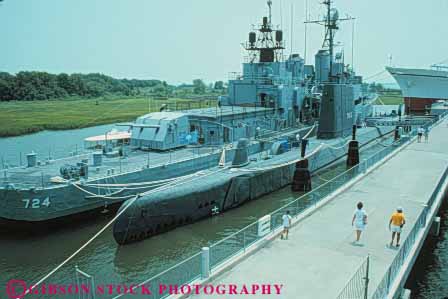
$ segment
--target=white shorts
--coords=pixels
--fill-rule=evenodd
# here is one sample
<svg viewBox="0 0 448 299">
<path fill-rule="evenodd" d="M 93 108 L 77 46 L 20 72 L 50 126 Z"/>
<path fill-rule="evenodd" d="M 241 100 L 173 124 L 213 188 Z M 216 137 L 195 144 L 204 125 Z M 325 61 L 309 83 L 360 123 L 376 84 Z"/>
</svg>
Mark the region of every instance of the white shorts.
<svg viewBox="0 0 448 299">
<path fill-rule="evenodd" d="M 365 229 L 366 225 L 363 223 L 355 223 L 354 228 L 356 229 L 354 230 L 363 231 Z"/>
<path fill-rule="evenodd" d="M 402 229 L 400 226 L 395 225 L 391 225 L 391 231 L 397 233 L 401 233 Z"/>
</svg>

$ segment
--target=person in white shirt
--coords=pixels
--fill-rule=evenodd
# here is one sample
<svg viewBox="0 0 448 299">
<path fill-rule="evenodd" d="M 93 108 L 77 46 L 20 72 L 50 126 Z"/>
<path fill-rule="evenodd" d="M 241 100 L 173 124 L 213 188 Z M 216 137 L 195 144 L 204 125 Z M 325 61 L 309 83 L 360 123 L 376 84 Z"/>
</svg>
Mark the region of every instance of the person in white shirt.
<svg viewBox="0 0 448 299">
<path fill-rule="evenodd" d="M 419 127 L 417 131 L 418 138 L 418 142 L 420 143 L 424 132 L 425 131 L 423 127 Z"/>
<path fill-rule="evenodd" d="M 355 243 L 358 243 L 360 239 L 362 231 L 364 231 L 365 228 L 367 224 L 367 214 L 365 210 L 363 208 L 363 204 L 364 203 L 360 202 L 357 204 L 357 208 L 354 213 L 352 220 L 352 225 L 354 228 L 356 232 L 356 239 Z"/>
<path fill-rule="evenodd" d="M 281 239 L 288 239 L 289 229 L 291 225 L 291 222 L 292 218 L 289 211 L 286 211 L 286 215 L 285 213 L 282 217 L 283 223 L 283 231 L 281 235 Z"/>
<path fill-rule="evenodd" d="M 426 142 L 428 142 L 429 136 L 429 129 L 427 126 L 424 130 L 425 143 Z"/>
</svg>

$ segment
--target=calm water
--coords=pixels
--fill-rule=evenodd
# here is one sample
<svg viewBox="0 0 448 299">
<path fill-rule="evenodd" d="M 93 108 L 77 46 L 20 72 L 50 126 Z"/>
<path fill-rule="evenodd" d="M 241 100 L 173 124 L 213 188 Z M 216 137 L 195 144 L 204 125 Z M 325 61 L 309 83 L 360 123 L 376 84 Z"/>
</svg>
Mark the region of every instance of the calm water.
<svg viewBox="0 0 448 299">
<path fill-rule="evenodd" d="M 4 168 L 3 165 L 15 166 L 20 165 L 20 161 L 22 161 L 22 165 L 26 164 L 25 155 L 33 151 L 38 154 L 38 160 L 45 160 L 50 156 L 53 158 L 59 158 L 69 156 L 70 152 L 81 151 L 83 150 L 83 140 L 88 137 L 92 136 L 101 135 L 115 127 L 115 125 L 103 125 L 88 128 L 62 131 L 44 131 L 29 135 L 6 138 L 0 138 L 0 169 Z"/>
<path fill-rule="evenodd" d="M 75 264 L 84 271 L 95 276 L 97 284 L 121 283 L 130 284 L 139 283 L 170 266 L 199 251 L 201 247 L 215 242 L 253 222 L 260 217 L 269 213 L 300 195 L 291 193 L 288 187 L 218 216 L 201 221 L 194 224 L 178 228 L 172 231 L 135 244 L 119 247 L 113 239 L 110 227 L 74 259 L 47 280 L 46 283 L 62 283 L 67 284 L 75 282 Z M 37 281 L 59 264 L 89 239 L 108 222 L 110 216 L 103 215 L 88 223 L 75 223 L 46 235 L 36 235 L 25 238 L 9 234 L 0 236 L 0 298 L 4 298 L 6 282 L 12 279 L 21 279 L 30 284 Z M 61 149 L 53 152 L 63 153 L 65 149 L 70 151 L 74 144 L 82 145 L 82 138 L 109 130 L 113 126 L 102 126 L 73 131 L 43 132 L 28 136 L 0 139 L 0 155 L 12 160 L 19 151 L 27 152 L 30 148 L 43 155 L 48 152 L 48 148 Z M 345 169 L 345 164 L 327 170 L 322 174 L 313 178 L 313 183 L 315 187 L 327 179 L 333 177 Z M 375 145 L 361 154 L 363 158 L 383 147 Z M 439 259 L 447 254 L 447 243 L 435 254 Z"/>
<path fill-rule="evenodd" d="M 439 237 L 433 237 L 429 236 L 424 245 L 424 249 L 418 259 L 407 282 L 406 287 L 412 291 L 412 299 L 443 299 L 448 298 L 448 201 L 448 196 L 445 196 L 444 204 L 442 206 L 439 215 L 441 218 L 441 232 Z"/>
<path fill-rule="evenodd" d="M 141 282 L 199 251 L 202 247 L 218 241 L 287 203 L 300 195 L 299 193 L 292 193 L 288 187 L 215 217 L 206 219 L 188 226 L 181 227 L 169 232 L 138 243 L 118 247 L 112 236 L 112 230 L 108 229 L 73 260 L 48 279 L 46 283 L 68 284 L 75 283 L 75 264 L 82 270 L 94 275 L 96 284 L 135 284 Z M 6 235 L 0 236 L 0 267 L 2 271 L 0 278 L 0 293 L 4 293 L 4 287 L 9 279 L 19 279 L 31 283 L 36 282 L 76 250 L 108 222 L 108 218 L 104 217 L 92 222 L 60 229 L 49 235 L 32 236 L 26 239 L 20 238 L 13 235 Z M 345 169 L 345 166 L 336 166 L 313 180 L 315 187 L 327 179 L 333 177 Z"/>
</svg>

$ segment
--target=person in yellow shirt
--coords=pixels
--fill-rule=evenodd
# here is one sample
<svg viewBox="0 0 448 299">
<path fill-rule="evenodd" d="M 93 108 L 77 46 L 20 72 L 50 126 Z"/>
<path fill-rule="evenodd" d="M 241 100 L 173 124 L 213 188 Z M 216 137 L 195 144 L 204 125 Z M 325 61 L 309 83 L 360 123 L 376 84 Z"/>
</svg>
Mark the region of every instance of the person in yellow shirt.
<svg viewBox="0 0 448 299">
<path fill-rule="evenodd" d="M 398 207 L 394 213 L 392 215 L 390 219 L 389 225 L 389 229 L 392 233 L 392 241 L 391 239 L 390 248 L 391 246 L 392 248 L 395 237 L 397 234 L 396 247 L 400 247 L 400 235 L 403 227 L 405 223 L 405 216 L 401 207 Z"/>
</svg>

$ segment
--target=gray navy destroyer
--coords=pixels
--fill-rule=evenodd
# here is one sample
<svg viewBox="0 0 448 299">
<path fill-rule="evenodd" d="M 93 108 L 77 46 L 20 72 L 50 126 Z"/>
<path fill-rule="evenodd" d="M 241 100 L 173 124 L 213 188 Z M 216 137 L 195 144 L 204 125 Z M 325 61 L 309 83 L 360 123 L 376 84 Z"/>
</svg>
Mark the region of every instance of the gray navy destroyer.
<svg viewBox="0 0 448 299">
<path fill-rule="evenodd" d="M 303 59 L 297 54 L 291 54 L 286 60 L 283 56 L 284 48 L 283 31 L 274 29 L 271 17 L 272 2 L 268 1 L 269 14 L 255 30 L 249 33 L 249 41 L 243 45 L 249 54 L 249 61 L 243 64 L 243 74 L 229 81 L 229 95 L 220 98 L 219 111 L 228 111 L 234 118 L 237 109 L 248 109 L 257 114 L 251 122 L 217 120 L 220 126 L 214 130 L 225 144 L 227 135 L 234 141 L 231 152 L 222 150 L 220 164 L 169 182 L 165 185 L 126 200 L 119 210 L 113 229 L 114 238 L 120 245 L 144 239 L 163 232 L 231 209 L 292 183 L 297 162 L 307 159 L 310 172 L 320 169 L 333 163 L 346 155 L 354 128 L 358 127 L 357 140 L 362 147 L 393 131 L 394 127 L 365 127 L 365 120 L 371 113 L 371 98 L 362 93 L 362 78 L 345 66 L 342 53 L 334 53 L 334 36 L 341 20 L 336 9 L 332 8 L 332 0 L 324 1 L 327 11 L 325 19 L 314 22 L 325 26 L 324 48 L 315 55 L 315 65 L 305 65 Z M 282 134 L 267 139 L 258 135 L 262 124 L 275 131 L 288 130 Z M 312 125 L 317 118 L 319 125 Z M 302 140 L 308 140 L 308 147 Z"/>
</svg>

